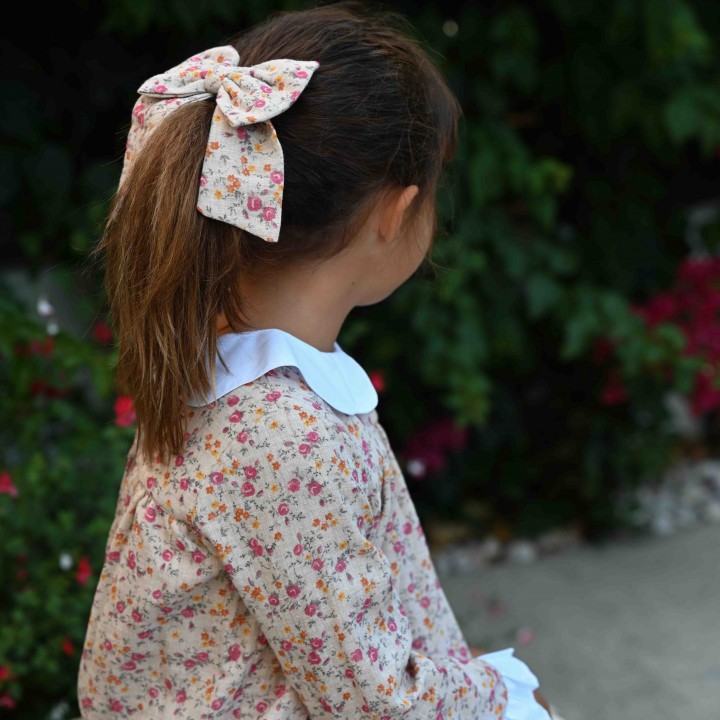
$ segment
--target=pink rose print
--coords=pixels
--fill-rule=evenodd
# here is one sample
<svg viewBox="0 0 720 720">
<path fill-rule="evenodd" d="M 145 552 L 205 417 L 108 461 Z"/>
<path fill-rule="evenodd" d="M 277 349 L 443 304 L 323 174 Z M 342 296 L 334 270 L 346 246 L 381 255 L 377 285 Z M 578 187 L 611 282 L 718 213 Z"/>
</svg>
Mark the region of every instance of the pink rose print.
<svg viewBox="0 0 720 720">
<path fill-rule="evenodd" d="M 243 417 L 243 413 L 240 411 L 235 411 L 230 415 L 229 420 L 234 423 L 236 422 L 240 422 L 241 421 Z"/>
<path fill-rule="evenodd" d="M 306 606 L 304 611 L 306 615 L 311 616 L 315 615 L 315 614 L 317 610 L 317 606 L 313 603 L 311 603 Z"/>
<path fill-rule="evenodd" d="M 181 478 L 179 482 L 180 488 L 184 491 L 188 490 L 189 484 L 189 479 L 187 478 Z"/>
<path fill-rule="evenodd" d="M 247 497 L 253 496 L 255 493 L 255 489 L 253 484 L 249 482 L 244 482 L 241 489 L 243 494 Z"/>
<path fill-rule="evenodd" d="M 295 585 L 290 585 L 287 589 L 287 593 L 291 598 L 295 598 L 299 595 L 300 591 L 300 590 L 299 586 Z"/>
<path fill-rule="evenodd" d="M 163 85 L 159 84 L 154 87 L 154 92 L 160 94 L 164 93 L 167 91 L 167 87 Z"/>
<path fill-rule="evenodd" d="M 212 472 L 210 475 L 210 479 L 212 484 L 215 485 L 220 485 L 223 481 L 223 477 L 222 473 L 218 472 Z"/>
<path fill-rule="evenodd" d="M 315 558 L 312 563 L 312 566 L 313 570 L 319 571 L 323 569 L 324 563 L 321 558 Z"/>
<path fill-rule="evenodd" d="M 274 593 L 269 596 L 268 601 L 270 605 L 274 606 L 278 606 L 280 601 L 279 602 L 279 598 L 277 594 Z"/>
<path fill-rule="evenodd" d="M 236 405 L 239 401 L 239 399 L 237 395 L 231 395 L 227 400 L 227 404 L 232 407 L 232 406 Z"/>
<path fill-rule="evenodd" d="M 270 221 L 275 218 L 276 214 L 275 209 L 269 206 L 263 207 L 263 217 L 265 221 Z"/>
<path fill-rule="evenodd" d="M 156 518 L 156 513 L 155 509 L 151 506 L 149 507 L 148 507 L 145 513 L 145 519 L 149 522 L 154 522 Z"/>
<path fill-rule="evenodd" d="M 194 550 L 192 553 L 192 557 L 195 562 L 197 563 L 201 563 L 206 559 L 206 555 L 204 554 L 199 550 Z"/>
<path fill-rule="evenodd" d="M 297 70 L 294 72 L 294 76 L 298 78 L 307 78 L 307 72 L 303 70 Z"/>
<path fill-rule="evenodd" d="M 257 475 L 257 471 L 254 467 L 250 466 L 246 466 L 244 469 L 244 473 L 246 478 L 251 479 L 255 478 Z"/>
<path fill-rule="evenodd" d="M 221 698 L 216 698 L 211 704 L 211 709 L 214 710 L 219 710 L 222 706 L 224 702 L 225 701 Z"/>
<path fill-rule="evenodd" d="M 258 100 L 255 100 L 254 105 L 256 107 L 262 107 L 266 104 L 264 100 L 260 99 L 256 99 Z"/>
<path fill-rule="evenodd" d="M 311 495 L 317 495 L 322 491 L 322 487 L 317 481 L 313 480 L 308 484 L 308 489 Z"/>
<path fill-rule="evenodd" d="M 283 516 L 288 514 L 289 510 L 289 506 L 288 503 L 282 502 L 278 507 L 278 513 Z"/>
<path fill-rule="evenodd" d="M 262 86 L 260 88 L 262 92 L 267 93 L 271 93 L 274 91 L 273 90 L 270 86 L 264 85 L 260 85 Z"/>
<path fill-rule="evenodd" d="M 315 651 L 311 651 L 308 656 L 308 659 L 311 664 L 318 664 L 322 661 L 320 657 Z"/>
<path fill-rule="evenodd" d="M 236 136 L 241 140 L 247 140 L 248 138 L 248 133 L 246 129 L 242 127 L 237 127 L 235 131 L 236 132 Z"/>
<path fill-rule="evenodd" d="M 322 647 L 323 647 L 323 642 L 321 638 L 311 638 L 310 643 L 312 648 L 314 649 L 318 649 Z"/>
<path fill-rule="evenodd" d="M 377 648 L 373 647 L 369 647 L 367 655 L 368 654 L 369 659 L 373 662 L 376 662 L 378 658 L 378 652 Z"/>
<path fill-rule="evenodd" d="M 284 173 L 280 171 L 272 171 L 270 174 L 271 181 L 275 184 L 279 184 L 283 182 L 284 178 Z"/>
<path fill-rule="evenodd" d="M 240 659 L 242 655 L 240 645 L 234 644 L 228 649 L 228 658 L 232 661 L 236 661 Z"/>
<path fill-rule="evenodd" d="M 303 455 L 307 455 L 312 449 L 308 444 L 304 443 L 300 445 L 299 444 L 298 451 Z"/>
<path fill-rule="evenodd" d="M 169 549 L 165 549 L 162 554 L 163 559 L 167 562 L 169 562 L 174 556 L 173 552 Z"/>
<path fill-rule="evenodd" d="M 303 545 L 299 543 L 295 545 L 293 549 L 293 553 L 298 556 L 302 554 L 303 552 Z"/>
<path fill-rule="evenodd" d="M 300 482 L 298 478 L 292 478 L 288 483 L 287 488 L 292 492 L 297 492 L 300 488 L 301 487 Z"/>
<path fill-rule="evenodd" d="M 181 691 L 178 691 L 175 698 L 175 702 L 178 703 L 183 703 L 185 702 L 187 698 L 186 694 L 184 690 L 179 690 Z"/>
<path fill-rule="evenodd" d="M 261 209 L 262 205 L 262 201 L 260 197 L 255 194 L 248 199 L 247 206 L 249 210 L 253 211 L 257 211 Z"/>
<path fill-rule="evenodd" d="M 203 187 L 206 185 L 207 185 L 208 180 L 206 176 L 203 174 L 201 174 L 200 179 L 200 186 Z"/>
<path fill-rule="evenodd" d="M 346 567 L 346 563 L 342 560 L 338 560 L 338 561 L 335 566 L 335 570 L 338 572 L 342 572 Z"/>
<path fill-rule="evenodd" d="M 261 701 L 256 704 L 255 708 L 258 713 L 263 713 L 267 708 L 267 703 L 263 701 Z"/>
<path fill-rule="evenodd" d="M 238 442 L 243 443 L 247 442 L 249 435 L 247 431 L 243 431 L 238 434 L 236 438 Z"/>
</svg>

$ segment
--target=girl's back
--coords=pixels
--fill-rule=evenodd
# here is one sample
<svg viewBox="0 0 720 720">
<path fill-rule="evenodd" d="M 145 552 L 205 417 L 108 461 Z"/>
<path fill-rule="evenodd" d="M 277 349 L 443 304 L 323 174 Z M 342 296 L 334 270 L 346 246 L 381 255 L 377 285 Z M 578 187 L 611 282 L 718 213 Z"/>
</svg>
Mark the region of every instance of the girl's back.
<svg viewBox="0 0 720 720">
<path fill-rule="evenodd" d="M 280 12 L 227 45 L 203 51 L 142 84 L 133 115 L 121 181 L 98 252 L 106 252 L 106 288 L 118 339 L 117 387 L 132 397 L 139 425 L 125 468 L 81 660 L 78 691 L 83 718 L 347 718 L 427 720 L 547 720 L 548 715 L 532 697 L 538 679 L 508 650 L 472 657 L 435 572 L 405 480 L 379 420 L 376 393 L 364 369 L 334 340 L 352 308 L 380 302 L 412 275 L 433 245 L 436 186 L 455 149 L 460 106 L 419 43 L 403 32 L 404 19 L 377 6 L 346 0 L 297 12 Z"/>
</svg>

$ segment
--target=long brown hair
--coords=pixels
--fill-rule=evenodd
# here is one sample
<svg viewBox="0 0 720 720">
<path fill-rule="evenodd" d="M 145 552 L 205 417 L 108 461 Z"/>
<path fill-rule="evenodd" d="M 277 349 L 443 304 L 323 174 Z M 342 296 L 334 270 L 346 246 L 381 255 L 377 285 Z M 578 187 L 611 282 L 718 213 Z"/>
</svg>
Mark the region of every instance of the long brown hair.
<svg viewBox="0 0 720 720">
<path fill-rule="evenodd" d="M 90 254 L 94 258 L 105 253 L 105 288 L 116 333 L 118 352 L 116 389 L 131 396 L 136 414 L 139 451 L 165 464 L 184 447 L 189 395 L 208 395 L 213 387 L 218 334 L 217 317 L 222 311 L 235 332 L 250 328 L 238 293 L 240 270 L 256 277 L 277 268 L 330 258 L 351 242 L 377 198 L 388 189 L 417 184 L 420 190 L 412 204 L 418 211 L 404 213 L 411 229 L 427 207 L 435 212 L 435 195 L 445 166 L 455 154 L 461 106 L 404 16 L 376 3 L 343 0 L 302 10 L 278 12 L 231 40 L 244 67 L 280 57 L 319 61 L 319 68 L 293 106 L 272 120 L 283 149 L 285 168 L 281 230 L 278 243 L 269 243 L 231 225 L 204 216 L 196 210 L 199 178 L 215 101 L 190 102 L 169 114 L 149 137 L 113 199 L 102 238 Z"/>
</svg>

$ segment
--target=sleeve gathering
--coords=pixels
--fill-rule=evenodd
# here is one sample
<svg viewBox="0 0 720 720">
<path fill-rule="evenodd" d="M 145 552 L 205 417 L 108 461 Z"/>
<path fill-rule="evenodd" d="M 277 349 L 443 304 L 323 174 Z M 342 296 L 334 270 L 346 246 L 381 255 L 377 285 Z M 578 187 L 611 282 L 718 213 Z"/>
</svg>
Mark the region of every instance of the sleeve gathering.
<svg viewBox="0 0 720 720">
<path fill-rule="evenodd" d="M 364 456 L 345 431 L 320 413 L 311 424 L 304 413 L 281 407 L 268 426 L 269 443 L 248 452 L 248 447 L 230 443 L 223 450 L 223 462 L 237 469 L 234 477 L 208 478 L 209 492 L 199 492 L 195 525 L 211 547 L 219 548 L 229 578 L 256 619 L 290 684 L 313 718 L 351 717 L 355 720 L 423 720 L 453 717 L 474 720 L 495 720 L 505 717 L 509 691 L 500 671 L 480 657 L 465 659 L 450 656 L 430 657 L 414 650 L 411 628 L 387 558 L 378 540 L 372 541 L 375 516 L 383 511 L 368 495 L 361 479 Z"/>
</svg>

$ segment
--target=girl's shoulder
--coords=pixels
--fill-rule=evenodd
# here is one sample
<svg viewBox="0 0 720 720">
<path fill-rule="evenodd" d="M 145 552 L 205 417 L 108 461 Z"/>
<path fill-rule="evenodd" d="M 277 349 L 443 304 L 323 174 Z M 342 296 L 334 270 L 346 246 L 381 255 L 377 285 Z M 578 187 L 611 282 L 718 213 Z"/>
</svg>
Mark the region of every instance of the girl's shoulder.
<svg viewBox="0 0 720 720">
<path fill-rule="evenodd" d="M 289 426 L 307 428 L 308 432 L 315 431 L 326 439 L 350 428 L 354 434 L 376 433 L 379 426 L 377 408 L 365 413 L 347 414 L 336 409 L 306 382 L 301 370 L 295 366 L 288 365 L 274 368 L 254 379 L 227 392 L 209 404 L 198 408 L 190 408 L 186 437 L 187 445 L 196 450 L 207 448 L 208 442 L 214 446 L 226 445 L 233 437 L 235 442 L 246 440 L 251 449 L 259 444 L 264 448 L 283 442 L 283 431 Z"/>
</svg>

